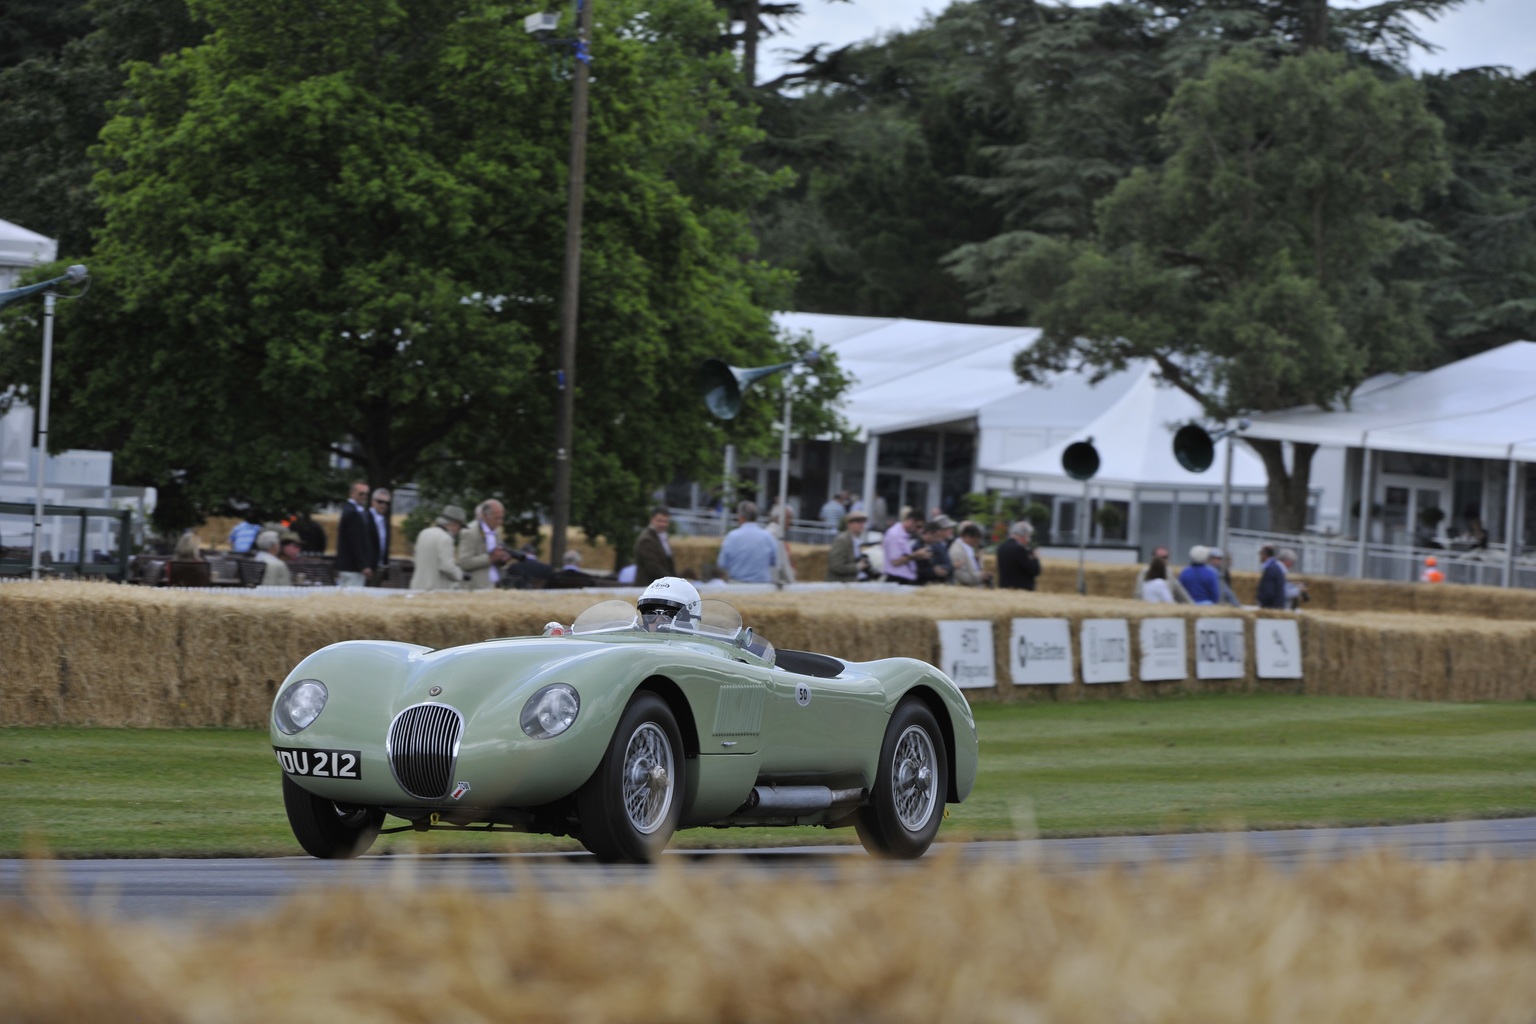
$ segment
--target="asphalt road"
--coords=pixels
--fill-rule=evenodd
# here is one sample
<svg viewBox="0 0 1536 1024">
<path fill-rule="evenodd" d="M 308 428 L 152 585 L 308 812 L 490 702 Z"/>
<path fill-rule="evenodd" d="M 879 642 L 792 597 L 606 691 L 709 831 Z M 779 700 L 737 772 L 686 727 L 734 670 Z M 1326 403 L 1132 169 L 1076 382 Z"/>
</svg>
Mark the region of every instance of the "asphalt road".
<svg viewBox="0 0 1536 1024">
<path fill-rule="evenodd" d="M 508 892 L 530 884 L 557 891 L 640 882 L 652 873 L 647 867 L 599 865 L 585 854 L 371 856 L 348 862 L 328 862 L 305 858 L 89 860 L 31 862 L 0 859 L 0 900 L 28 900 L 45 881 L 59 885 L 89 912 L 131 919 L 182 919 L 221 918 L 264 911 L 304 888 L 342 884 L 386 889 L 395 884 L 468 886 L 483 892 Z M 1536 859 L 1536 818 L 1367 828 L 1061 839 L 936 845 L 929 858 L 954 853 L 968 860 L 1031 861 L 1051 871 L 1083 871 L 1105 866 L 1186 862 L 1235 849 L 1245 849 L 1282 865 L 1339 858 L 1386 847 L 1403 856 L 1429 860 L 1454 860 L 1481 857 Z M 766 883 L 789 876 L 821 878 L 842 877 L 850 858 L 865 858 L 861 847 L 822 847 L 672 852 L 666 855 L 697 871 L 730 868 Z"/>
</svg>

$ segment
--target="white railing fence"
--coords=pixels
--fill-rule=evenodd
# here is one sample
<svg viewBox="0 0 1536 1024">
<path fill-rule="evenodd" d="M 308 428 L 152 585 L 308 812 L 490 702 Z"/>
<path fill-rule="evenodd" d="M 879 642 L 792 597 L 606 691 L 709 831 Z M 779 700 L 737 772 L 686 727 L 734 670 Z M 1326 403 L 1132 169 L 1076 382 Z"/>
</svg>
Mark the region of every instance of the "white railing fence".
<svg viewBox="0 0 1536 1024">
<path fill-rule="evenodd" d="M 1372 543 L 1365 545 L 1364 573 L 1360 572 L 1361 549 L 1357 539 L 1309 534 L 1291 535 L 1233 529 L 1228 532 L 1228 563 L 1231 569 L 1256 571 L 1260 566 L 1259 551 L 1265 544 L 1297 551 L 1296 573 L 1392 581 L 1419 581 L 1429 558 L 1433 556 L 1447 583 L 1536 588 L 1536 556 L 1516 555 L 1512 580 L 1505 582 L 1507 552 L 1503 544 L 1468 550 L 1422 548 Z"/>
</svg>

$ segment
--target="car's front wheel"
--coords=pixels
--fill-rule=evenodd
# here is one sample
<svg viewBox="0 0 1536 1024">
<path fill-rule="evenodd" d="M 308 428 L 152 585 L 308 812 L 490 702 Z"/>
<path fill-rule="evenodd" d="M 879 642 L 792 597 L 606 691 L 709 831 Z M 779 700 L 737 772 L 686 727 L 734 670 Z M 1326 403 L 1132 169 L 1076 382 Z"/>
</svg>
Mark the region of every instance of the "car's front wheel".
<svg viewBox="0 0 1536 1024">
<path fill-rule="evenodd" d="M 378 808 L 344 805 L 315 796 L 284 776 L 283 781 L 284 804 L 292 831 L 302 848 L 311 855 L 323 859 L 346 859 L 360 856 L 372 845 L 382 825 L 384 812 Z"/>
<path fill-rule="evenodd" d="M 581 843 L 604 862 L 648 863 L 655 859 L 668 844 L 680 818 L 683 787 L 683 754 L 679 729 L 670 707 L 654 693 L 641 692 L 630 702 L 620 720 L 598 769 L 577 794 L 577 810 Z"/>
<path fill-rule="evenodd" d="M 891 718 L 883 743 L 874 791 L 869 804 L 860 808 L 855 817 L 856 830 L 866 850 L 875 855 L 906 859 L 921 857 L 932 843 L 942 820 L 947 786 L 947 756 L 942 732 L 931 710 L 919 700 L 909 699 L 898 706 Z"/>
</svg>

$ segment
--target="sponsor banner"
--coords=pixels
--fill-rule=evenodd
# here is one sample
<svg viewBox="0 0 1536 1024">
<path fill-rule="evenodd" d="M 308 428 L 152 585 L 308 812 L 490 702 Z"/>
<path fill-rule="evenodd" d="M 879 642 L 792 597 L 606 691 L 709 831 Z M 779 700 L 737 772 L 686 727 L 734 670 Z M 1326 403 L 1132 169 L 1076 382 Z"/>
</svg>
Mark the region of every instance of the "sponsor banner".
<svg viewBox="0 0 1536 1024">
<path fill-rule="evenodd" d="M 1147 618 L 1140 621 L 1140 654 L 1139 677 L 1143 682 L 1156 681 L 1183 680 L 1187 678 L 1186 620 L 1182 618 Z"/>
<path fill-rule="evenodd" d="M 1068 619 L 1012 619 L 1012 629 L 1009 648 L 1011 676 L 1014 684 L 1064 684 L 1074 682 L 1072 649 Z"/>
<path fill-rule="evenodd" d="M 1244 620 L 1238 617 L 1197 619 L 1195 625 L 1196 676 L 1200 679 L 1236 679 L 1245 676 Z"/>
<path fill-rule="evenodd" d="M 986 620 L 943 620 L 938 622 L 940 645 L 940 666 L 959 687 L 966 688 L 994 688 L 996 684 L 995 653 L 991 621 Z"/>
<path fill-rule="evenodd" d="M 1084 619 L 1081 624 L 1079 634 L 1083 683 L 1117 683 L 1130 681 L 1130 656 L 1128 623 L 1123 619 Z"/>
<path fill-rule="evenodd" d="M 1261 619 L 1255 620 L 1255 651 L 1258 677 L 1264 678 L 1302 679 L 1302 661 L 1298 622 L 1293 619 Z"/>
</svg>

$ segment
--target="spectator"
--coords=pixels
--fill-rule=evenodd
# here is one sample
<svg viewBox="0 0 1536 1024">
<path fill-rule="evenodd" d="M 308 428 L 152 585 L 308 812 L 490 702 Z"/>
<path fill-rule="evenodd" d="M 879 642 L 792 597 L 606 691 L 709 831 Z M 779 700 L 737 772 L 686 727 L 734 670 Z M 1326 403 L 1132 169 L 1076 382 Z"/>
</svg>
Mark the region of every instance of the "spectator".
<svg viewBox="0 0 1536 1024">
<path fill-rule="evenodd" d="M 516 589 L 537 589 L 545 587 L 556 571 L 553 566 L 540 560 L 537 556 L 538 550 L 536 545 L 530 543 L 519 549 L 507 549 L 512 559 L 506 567 L 501 570 L 500 587 Z"/>
<path fill-rule="evenodd" d="M 474 590 L 492 589 L 500 585 L 503 567 L 512 561 L 512 555 L 500 541 L 500 531 L 505 515 L 504 506 L 497 499 L 487 499 L 476 505 L 474 522 L 459 533 L 457 541 L 457 563 L 467 576 L 467 589 Z"/>
<path fill-rule="evenodd" d="M 921 513 L 910 508 L 904 510 L 901 521 L 892 525 L 885 533 L 882 542 L 883 559 L 885 576 L 888 581 L 906 585 L 918 585 L 918 562 L 931 558 L 931 551 L 917 544 L 922 523 Z"/>
<path fill-rule="evenodd" d="M 841 526 L 844 517 L 849 510 L 849 492 L 843 491 L 830 496 L 820 511 L 820 519 L 825 526 L 835 529 Z"/>
<path fill-rule="evenodd" d="M 954 571 L 953 580 L 957 585 L 969 587 L 986 587 L 992 584 L 992 573 L 984 570 L 981 555 L 983 532 L 980 526 L 973 522 L 967 521 L 959 525 L 959 535 L 949 546 L 948 555 Z"/>
<path fill-rule="evenodd" d="M 342 507 L 338 528 L 335 566 L 338 587 L 364 587 L 373 574 L 373 567 L 378 563 L 377 536 L 365 505 L 370 495 L 367 481 L 359 480 L 352 484 L 348 501 Z"/>
<path fill-rule="evenodd" d="M 1180 572 L 1179 581 L 1195 605 L 1214 605 L 1220 600 L 1220 579 L 1215 569 L 1208 564 L 1209 549 L 1202 545 L 1194 545 L 1190 551 L 1190 563 Z"/>
<path fill-rule="evenodd" d="M 455 542 L 465 524 L 466 514 L 460 506 L 449 504 L 444 507 L 431 526 L 424 528 L 417 536 L 414 547 L 414 564 L 410 587 L 414 591 L 452 590 L 460 587 L 466 575 L 456 561 Z"/>
<path fill-rule="evenodd" d="M 1230 573 L 1225 567 L 1223 550 L 1217 547 L 1211 547 L 1208 554 L 1208 563 L 1217 572 L 1219 584 L 1219 598 L 1217 603 L 1229 605 L 1233 607 L 1242 607 L 1241 603 L 1236 597 L 1231 587 Z"/>
<path fill-rule="evenodd" d="M 284 530 L 280 536 L 279 557 L 286 563 L 290 565 L 297 563 L 302 554 L 302 543 L 298 534 L 290 530 Z"/>
<path fill-rule="evenodd" d="M 1135 582 L 1134 593 L 1134 598 L 1141 601 L 1144 597 L 1142 591 L 1150 569 L 1150 564 L 1139 572 Z M 1160 560 L 1164 563 L 1166 580 L 1166 566 L 1170 556 L 1169 547 L 1159 545 L 1154 548 L 1152 555 L 1152 561 Z"/>
<path fill-rule="evenodd" d="M 641 586 L 648 586 L 658 578 L 676 576 L 675 561 L 667 535 L 671 517 L 666 507 L 656 507 L 652 511 L 648 526 L 641 532 L 634 545 L 635 582 Z"/>
<path fill-rule="evenodd" d="M 919 547 L 927 550 L 928 557 L 917 562 L 917 580 L 920 585 L 949 583 L 952 570 L 945 540 L 945 529 L 935 520 L 926 522 L 920 527 L 918 542 Z"/>
<path fill-rule="evenodd" d="M 1259 607 L 1265 609 L 1286 610 L 1295 607 L 1298 601 L 1308 599 L 1306 584 L 1289 582 L 1289 571 L 1295 566 L 1296 554 L 1291 548 L 1277 551 L 1272 547 L 1267 546 L 1261 550 L 1261 556 L 1268 554 L 1262 570 L 1257 595 Z"/>
<path fill-rule="evenodd" d="M 783 520 L 782 509 L 771 518 L 766 529 L 779 545 L 775 555 L 777 559 L 773 574 L 773 582 L 780 586 L 796 582 L 796 576 L 791 554 L 787 542 L 787 533 Z"/>
<path fill-rule="evenodd" d="M 742 501 L 737 508 L 738 527 L 727 534 L 722 544 L 716 566 L 727 580 L 734 582 L 769 583 L 773 581 L 773 571 L 778 559 L 779 542 L 757 522 L 758 506 L 750 501 Z"/>
<path fill-rule="evenodd" d="M 868 515 L 861 511 L 847 512 L 845 529 L 836 536 L 829 551 L 828 559 L 827 580 L 837 582 L 856 582 L 868 579 L 869 564 L 867 558 L 860 553 L 860 542 L 867 527 Z"/>
<path fill-rule="evenodd" d="M 192 530 L 186 530 L 178 539 L 173 552 L 173 559 L 177 561 L 195 561 L 200 562 L 204 560 L 201 555 L 199 538 Z"/>
<path fill-rule="evenodd" d="M 561 589 L 583 588 L 596 585 L 597 581 L 581 568 L 582 558 L 578 551 L 571 549 L 564 552 L 561 569 L 553 574 L 546 584 L 548 588 Z"/>
<path fill-rule="evenodd" d="M 292 586 L 292 578 L 288 567 L 277 554 L 281 541 L 280 534 L 274 530 L 263 530 L 255 539 L 256 558 L 265 566 L 260 582 L 261 586 Z"/>
<path fill-rule="evenodd" d="M 1167 578 L 1167 567 L 1165 558 L 1155 555 L 1143 574 L 1139 591 L 1139 599 L 1154 603 L 1175 603 L 1175 596 Z"/>
<path fill-rule="evenodd" d="M 1000 544 L 996 553 L 998 585 L 1004 589 L 1022 589 L 1034 592 L 1041 567 L 1033 545 L 1034 526 L 1026 519 L 1022 519 L 1009 526 L 1009 537 Z"/>
<path fill-rule="evenodd" d="M 375 532 L 376 552 L 375 568 L 381 569 L 389 564 L 389 552 L 392 529 L 390 510 L 392 499 L 391 492 L 385 488 L 377 488 L 372 495 L 372 505 L 370 509 L 370 522 Z"/>
<path fill-rule="evenodd" d="M 260 518 L 254 511 L 248 511 L 242 520 L 232 529 L 228 539 L 231 551 L 238 554 L 247 554 L 252 552 L 255 540 L 262 529 Z"/>
<path fill-rule="evenodd" d="M 308 512 L 301 512 L 292 517 L 290 521 L 290 529 L 296 534 L 301 551 L 324 555 L 328 548 L 328 539 L 324 528 L 312 518 Z"/>
</svg>

